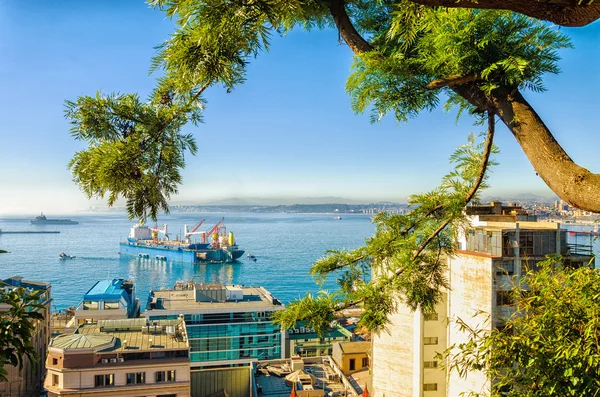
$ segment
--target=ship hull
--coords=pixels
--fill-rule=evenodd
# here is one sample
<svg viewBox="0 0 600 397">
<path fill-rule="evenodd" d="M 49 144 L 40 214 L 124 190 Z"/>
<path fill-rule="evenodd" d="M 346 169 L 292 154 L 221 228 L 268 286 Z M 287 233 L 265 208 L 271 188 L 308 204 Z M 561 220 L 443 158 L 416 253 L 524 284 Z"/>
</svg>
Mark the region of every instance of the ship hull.
<svg viewBox="0 0 600 397">
<path fill-rule="evenodd" d="M 30 221 L 32 225 L 76 225 L 80 222 L 68 220 L 53 220 L 49 219 L 51 220 L 40 221 L 32 220 Z"/>
<path fill-rule="evenodd" d="M 234 262 L 243 255 L 244 251 L 233 248 L 191 250 L 183 247 L 161 246 L 150 243 L 128 242 L 120 242 L 120 255 L 138 257 L 144 259 L 148 259 L 196 264 L 219 263 L 230 263 Z"/>
</svg>

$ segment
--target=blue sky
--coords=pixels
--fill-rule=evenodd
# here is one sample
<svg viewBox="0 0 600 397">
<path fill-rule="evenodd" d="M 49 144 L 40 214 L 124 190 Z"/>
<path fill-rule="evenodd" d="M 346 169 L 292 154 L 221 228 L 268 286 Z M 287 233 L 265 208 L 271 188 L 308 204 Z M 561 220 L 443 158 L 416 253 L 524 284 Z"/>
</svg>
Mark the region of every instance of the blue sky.
<svg viewBox="0 0 600 397">
<path fill-rule="evenodd" d="M 422 115 L 406 124 L 398 124 L 391 115 L 378 124 L 370 124 L 368 115 L 354 115 L 344 86 L 352 60 L 351 50 L 339 44 L 336 31 L 328 30 L 309 32 L 295 31 L 284 37 L 273 37 L 271 51 L 251 62 L 247 82 L 228 95 L 222 88 L 211 88 L 206 94 L 205 124 L 187 129 L 195 135 L 199 148 L 198 156 L 189 158 L 180 192 L 173 202 L 198 202 L 231 197 L 300 197 L 333 196 L 365 201 L 382 200 L 403 201 L 407 195 L 432 189 L 449 169 L 448 157 L 458 145 L 464 143 L 469 132 L 479 132 L 466 116 L 456 125 L 455 116 L 439 110 Z M 143 98 L 153 89 L 154 77 L 147 74 L 155 46 L 165 40 L 173 28 L 170 21 L 141 1 L 63 1 L 59 2 L 4 0 L 0 2 L 0 169 L 0 213 L 71 212 L 104 203 L 99 200 L 88 201 L 72 181 L 66 165 L 74 152 L 84 147 L 70 137 L 63 113 L 65 100 L 101 91 L 138 92 Z M 568 153 L 583 166 L 598 173 L 600 166 L 597 145 L 600 48 L 600 23 L 583 28 L 561 30 L 571 36 L 576 49 L 562 51 L 561 76 L 546 76 L 547 93 L 526 95 Z M 484 195 L 513 195 L 523 192 L 551 195 L 505 127 L 498 129 L 496 141 L 502 152 L 490 181 L 493 187 Z"/>
</svg>

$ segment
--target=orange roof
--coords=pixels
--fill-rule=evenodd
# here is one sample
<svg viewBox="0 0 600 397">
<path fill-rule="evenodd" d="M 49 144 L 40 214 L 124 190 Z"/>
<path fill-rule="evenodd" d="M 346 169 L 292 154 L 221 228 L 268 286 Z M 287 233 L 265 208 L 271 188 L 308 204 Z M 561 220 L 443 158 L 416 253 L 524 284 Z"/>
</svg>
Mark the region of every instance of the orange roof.
<svg viewBox="0 0 600 397">
<path fill-rule="evenodd" d="M 362 397 L 369 397 L 369 394 L 368 389 L 366 384 L 365 383 L 365 387 L 363 391 Z"/>
<path fill-rule="evenodd" d="M 296 382 L 292 383 L 292 390 L 290 396 L 291 397 L 298 397 L 296 391 L 296 383 L 294 383 Z"/>
</svg>

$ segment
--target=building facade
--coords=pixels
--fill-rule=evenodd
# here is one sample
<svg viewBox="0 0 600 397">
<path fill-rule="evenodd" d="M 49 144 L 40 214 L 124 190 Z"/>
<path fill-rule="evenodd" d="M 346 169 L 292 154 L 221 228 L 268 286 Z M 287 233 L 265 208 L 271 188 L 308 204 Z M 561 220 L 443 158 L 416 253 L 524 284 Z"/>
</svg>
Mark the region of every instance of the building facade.
<svg viewBox="0 0 600 397">
<path fill-rule="evenodd" d="M 278 326 L 272 323 L 273 313 L 284 308 L 283 304 L 262 287 L 252 287 L 225 285 L 218 283 L 200 284 L 192 283 L 180 283 L 172 290 L 151 291 L 145 315 L 149 320 L 176 319 L 182 315 L 186 325 L 190 346 L 190 357 L 192 368 L 247 365 L 258 360 L 266 360 L 283 358 L 283 334 Z"/>
<path fill-rule="evenodd" d="M 26 280 L 19 276 L 14 276 L 0 281 L 0 288 L 6 291 L 10 291 L 20 287 L 25 288 L 27 293 L 32 293 L 39 290 L 41 293 L 38 303 L 43 305 L 41 312 L 44 316 L 44 320 L 35 320 L 35 330 L 32 336 L 32 343 L 38 355 L 39 359 L 38 363 L 33 363 L 25 356 L 22 371 L 15 367 L 6 364 L 5 368 L 8 372 L 8 382 L 0 382 L 0 397 L 35 397 L 39 396 L 42 389 L 42 383 L 44 375 L 44 364 L 46 357 L 46 352 L 51 335 L 50 321 L 51 295 L 51 287 L 50 283 Z M 8 309 L 7 305 L 0 304 L 0 313 Z"/>
<path fill-rule="evenodd" d="M 87 321 L 95 321 L 103 319 L 116 319 L 135 318 L 140 316 L 140 306 L 139 301 L 135 295 L 135 288 L 133 282 L 122 279 L 114 279 L 112 280 L 103 280 L 99 281 L 84 295 L 82 300 L 78 305 L 74 312 L 74 325 L 80 325 Z"/>
<path fill-rule="evenodd" d="M 290 357 L 296 355 L 302 357 L 314 357 L 331 355 L 333 351 L 333 345 L 337 342 L 348 342 L 352 340 L 353 336 L 352 332 L 346 329 L 336 322 L 335 325 L 328 330 L 320 337 L 313 329 L 298 323 L 295 328 L 287 330 L 285 336 L 285 357 Z"/>
<path fill-rule="evenodd" d="M 72 334 L 64 334 L 51 339 L 46 362 L 47 373 L 44 385 L 49 397 L 70 396 L 120 396 L 179 397 L 190 396 L 190 373 L 189 348 L 186 335 L 185 324 L 181 321 L 163 321 L 149 322 L 145 319 L 124 319 L 120 320 L 100 320 L 96 323 L 82 325 Z"/>
<path fill-rule="evenodd" d="M 435 313 L 425 316 L 418 311 L 413 312 L 400 303 L 397 313 L 390 316 L 391 323 L 386 330 L 373 338 L 373 362 L 372 371 L 373 395 L 379 397 L 454 397 L 470 391 L 485 393 L 492 385 L 484 372 L 471 372 L 464 378 L 454 372 L 446 373 L 435 356 L 449 346 L 466 342 L 469 336 L 457 326 L 456 320 L 460 319 L 474 329 L 490 329 L 501 326 L 513 311 L 509 292 L 528 268 L 535 270 L 538 264 L 550 254 L 562 255 L 564 262 L 574 266 L 586 266 L 591 260 L 591 247 L 567 243 L 568 230 L 561 228 L 559 223 L 539 222 L 517 206 L 506 206 L 494 202 L 487 206 L 474 206 L 465 208 L 470 220 L 470 226 L 460 238 L 454 255 L 447 259 L 447 277 L 450 289 L 444 293 Z"/>
</svg>

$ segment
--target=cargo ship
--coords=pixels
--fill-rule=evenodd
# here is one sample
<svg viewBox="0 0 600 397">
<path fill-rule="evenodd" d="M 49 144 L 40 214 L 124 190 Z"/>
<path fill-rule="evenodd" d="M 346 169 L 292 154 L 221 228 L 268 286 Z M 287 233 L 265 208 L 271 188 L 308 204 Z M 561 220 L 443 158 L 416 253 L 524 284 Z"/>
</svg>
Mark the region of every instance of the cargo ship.
<svg viewBox="0 0 600 397">
<path fill-rule="evenodd" d="M 120 255 L 133 256 L 142 259 L 179 262 L 195 264 L 220 263 L 229 263 L 234 262 L 243 255 L 244 251 L 239 249 L 232 232 L 227 233 L 223 218 L 212 228 L 207 232 L 198 230 L 205 220 L 201 220 L 190 232 L 187 225 L 184 226 L 184 235 L 182 239 L 170 240 L 166 223 L 163 228 L 143 226 L 138 224 L 132 227 L 127 241 L 120 243 Z M 201 236 L 201 241 L 195 241 L 191 239 L 195 235 Z"/>
<path fill-rule="evenodd" d="M 57 224 L 64 225 L 75 225 L 79 223 L 80 222 L 69 220 L 71 219 L 50 219 L 46 217 L 42 212 L 41 215 L 36 217 L 35 219 L 30 221 L 32 225 L 59 225 Z"/>
</svg>

